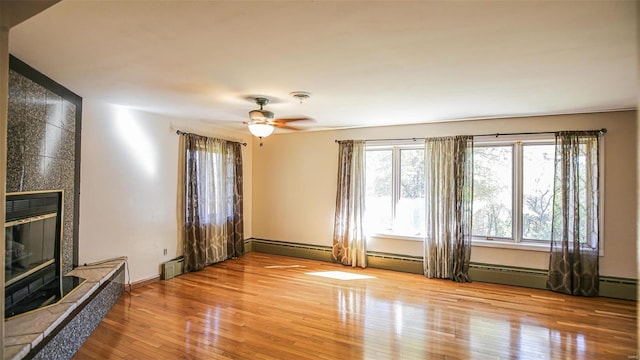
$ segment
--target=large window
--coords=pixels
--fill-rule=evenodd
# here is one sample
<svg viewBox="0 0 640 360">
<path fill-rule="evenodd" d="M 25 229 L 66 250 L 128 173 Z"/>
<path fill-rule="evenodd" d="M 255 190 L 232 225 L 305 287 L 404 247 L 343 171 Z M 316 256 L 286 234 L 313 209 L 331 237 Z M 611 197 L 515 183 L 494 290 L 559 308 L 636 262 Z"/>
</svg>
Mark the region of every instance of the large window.
<svg viewBox="0 0 640 360">
<path fill-rule="evenodd" d="M 475 239 L 512 241 L 516 242 L 533 241 L 549 241 L 551 237 L 551 229 L 554 173 L 554 139 L 529 139 L 527 140 L 505 140 L 489 142 L 475 140 L 474 155 L 474 175 L 473 234 Z"/>
<path fill-rule="evenodd" d="M 535 244 L 547 244 L 551 238 L 553 202 L 555 143 L 553 135 L 537 136 L 504 137 L 487 139 L 479 138 L 474 139 L 473 208 L 473 238 L 480 244 L 491 246 L 502 246 L 505 242 Z M 412 143 L 404 144 L 366 146 L 366 175 L 365 230 L 369 235 L 380 234 L 419 237 L 423 236 L 425 219 L 424 172 L 424 145 Z M 488 245 L 488 241 L 494 241 L 496 245 Z"/>
<path fill-rule="evenodd" d="M 366 152 L 366 184 L 365 215 L 365 230 L 370 234 L 389 234 L 409 236 L 422 236 L 424 229 L 424 211 L 425 207 L 424 186 L 424 150 L 422 144 L 416 145 L 368 146 Z"/>
</svg>

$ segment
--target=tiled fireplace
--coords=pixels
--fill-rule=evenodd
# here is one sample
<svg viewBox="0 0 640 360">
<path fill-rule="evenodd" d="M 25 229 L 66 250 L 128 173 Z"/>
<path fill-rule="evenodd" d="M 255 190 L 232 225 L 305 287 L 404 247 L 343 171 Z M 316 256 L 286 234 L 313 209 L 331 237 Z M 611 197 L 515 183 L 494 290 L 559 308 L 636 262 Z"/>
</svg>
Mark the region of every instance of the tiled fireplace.
<svg viewBox="0 0 640 360">
<path fill-rule="evenodd" d="M 78 207 L 80 156 L 80 139 L 82 100 L 79 96 L 12 56 L 10 60 L 7 136 L 7 176 L 6 193 L 14 193 L 63 190 L 64 194 L 64 217 L 61 224 L 62 234 L 60 249 L 62 273 L 66 273 L 77 265 Z"/>
<path fill-rule="evenodd" d="M 5 359 L 70 359 L 80 346 L 123 293 L 125 259 L 117 259 L 88 266 L 78 266 L 78 235 L 80 152 L 82 101 L 80 97 L 11 55 L 10 61 L 7 136 L 7 185 L 5 237 L 5 273 L 3 284 L 5 288 L 5 337 L 3 341 Z M 79 285 L 73 292 L 69 292 L 72 285 Z"/>
</svg>

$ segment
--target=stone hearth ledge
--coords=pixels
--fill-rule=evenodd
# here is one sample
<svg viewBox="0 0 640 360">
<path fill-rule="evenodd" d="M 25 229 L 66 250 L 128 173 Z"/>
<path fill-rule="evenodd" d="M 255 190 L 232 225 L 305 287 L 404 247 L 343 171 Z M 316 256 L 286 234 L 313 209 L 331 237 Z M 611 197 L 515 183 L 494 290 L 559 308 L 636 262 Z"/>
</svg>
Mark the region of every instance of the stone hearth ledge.
<svg viewBox="0 0 640 360">
<path fill-rule="evenodd" d="M 88 299 L 126 263 L 126 257 L 114 259 L 77 267 L 67 274 L 87 279 L 83 283 L 64 299 L 60 303 L 9 319 L 5 321 L 4 355 L 4 359 L 18 360 L 24 358 L 63 323 L 68 316 Z"/>
</svg>

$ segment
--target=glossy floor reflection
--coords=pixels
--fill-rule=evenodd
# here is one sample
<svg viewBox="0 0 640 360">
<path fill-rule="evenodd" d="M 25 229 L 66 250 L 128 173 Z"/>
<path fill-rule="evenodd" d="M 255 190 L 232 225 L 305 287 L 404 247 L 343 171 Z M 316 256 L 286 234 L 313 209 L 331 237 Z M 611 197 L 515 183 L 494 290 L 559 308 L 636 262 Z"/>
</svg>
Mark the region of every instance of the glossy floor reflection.
<svg viewBox="0 0 640 360">
<path fill-rule="evenodd" d="M 354 269 L 335 264 L 250 252 L 240 259 L 223 262 L 200 271 L 135 289 L 132 295 L 123 296 L 76 355 L 75 359 L 149 359 L 419 359 L 625 359 L 637 356 L 636 302 L 601 298 L 576 298 L 547 291 L 480 283 L 459 284 L 444 280 L 431 280 L 419 275 L 372 269 Z M 313 276 L 315 272 L 340 272 L 339 278 Z"/>
</svg>

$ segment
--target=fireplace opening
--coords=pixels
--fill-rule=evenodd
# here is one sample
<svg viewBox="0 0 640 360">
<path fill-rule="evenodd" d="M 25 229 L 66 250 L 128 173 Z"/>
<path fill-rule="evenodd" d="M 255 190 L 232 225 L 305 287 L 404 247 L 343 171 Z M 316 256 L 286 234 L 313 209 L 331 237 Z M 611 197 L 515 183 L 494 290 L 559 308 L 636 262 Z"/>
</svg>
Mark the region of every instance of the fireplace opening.
<svg viewBox="0 0 640 360">
<path fill-rule="evenodd" d="M 7 194 L 6 202 L 5 239 L 5 319 L 46 306 L 57 303 L 74 289 L 82 283 L 83 279 L 61 275 L 61 251 L 63 204 L 63 191 L 51 191 L 49 192 L 19 193 Z"/>
</svg>

